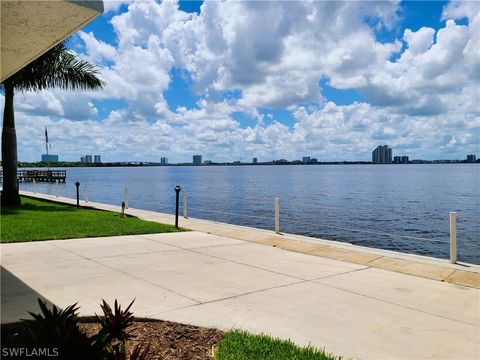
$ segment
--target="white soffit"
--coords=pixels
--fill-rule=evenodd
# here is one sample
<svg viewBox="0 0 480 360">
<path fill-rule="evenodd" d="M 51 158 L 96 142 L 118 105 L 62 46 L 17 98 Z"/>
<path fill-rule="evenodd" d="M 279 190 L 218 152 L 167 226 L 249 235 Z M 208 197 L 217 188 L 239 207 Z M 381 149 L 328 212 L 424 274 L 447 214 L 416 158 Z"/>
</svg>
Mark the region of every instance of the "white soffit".
<svg viewBox="0 0 480 360">
<path fill-rule="evenodd" d="M 36 0 L 32 1 L 26 0 L 0 0 L 1 20 L 1 32 L 0 36 L 1 48 L 1 82 L 38 57 L 77 31 L 103 12 L 103 1 L 94 1 Z"/>
</svg>

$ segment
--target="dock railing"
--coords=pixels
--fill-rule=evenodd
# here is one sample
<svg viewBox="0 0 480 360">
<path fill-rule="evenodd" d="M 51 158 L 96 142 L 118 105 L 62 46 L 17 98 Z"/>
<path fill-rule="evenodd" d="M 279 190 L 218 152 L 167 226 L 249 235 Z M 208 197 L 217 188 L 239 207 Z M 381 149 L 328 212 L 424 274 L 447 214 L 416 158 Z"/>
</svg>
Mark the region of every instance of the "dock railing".
<svg viewBox="0 0 480 360">
<path fill-rule="evenodd" d="M 55 183 L 58 179 L 59 182 L 66 182 L 66 170 L 17 170 L 17 182 L 31 182 L 35 181 L 40 182 L 51 182 Z M 0 173 L 0 181 L 4 182 L 3 181 L 3 169 Z"/>
</svg>

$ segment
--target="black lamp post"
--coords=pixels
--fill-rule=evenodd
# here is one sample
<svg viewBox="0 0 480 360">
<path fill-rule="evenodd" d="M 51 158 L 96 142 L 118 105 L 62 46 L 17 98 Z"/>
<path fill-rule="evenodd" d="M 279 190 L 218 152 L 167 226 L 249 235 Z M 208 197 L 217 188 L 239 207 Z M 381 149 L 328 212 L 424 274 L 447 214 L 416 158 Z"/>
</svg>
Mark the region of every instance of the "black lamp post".
<svg viewBox="0 0 480 360">
<path fill-rule="evenodd" d="M 178 224 L 179 206 L 179 194 L 181 190 L 181 187 L 177 185 L 175 188 L 176 196 L 176 202 L 175 219 L 175 226 L 178 230 Z"/>
</svg>

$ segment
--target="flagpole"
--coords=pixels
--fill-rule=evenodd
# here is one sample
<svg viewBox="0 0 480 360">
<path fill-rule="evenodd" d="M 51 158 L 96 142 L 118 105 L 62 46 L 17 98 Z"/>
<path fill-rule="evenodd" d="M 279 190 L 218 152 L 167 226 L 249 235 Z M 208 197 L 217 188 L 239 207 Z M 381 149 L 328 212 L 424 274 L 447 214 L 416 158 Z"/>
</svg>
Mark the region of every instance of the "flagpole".
<svg viewBox="0 0 480 360">
<path fill-rule="evenodd" d="M 48 136 L 47 127 L 45 127 L 45 136 L 46 146 L 47 162 L 47 171 L 49 171 L 49 163 L 50 163 L 49 159 L 48 142 Z"/>
<path fill-rule="evenodd" d="M 50 164 L 49 158 L 48 143 L 48 136 L 47 138 L 46 148 L 47 158 L 47 171 L 49 171 L 49 162 Z"/>
</svg>

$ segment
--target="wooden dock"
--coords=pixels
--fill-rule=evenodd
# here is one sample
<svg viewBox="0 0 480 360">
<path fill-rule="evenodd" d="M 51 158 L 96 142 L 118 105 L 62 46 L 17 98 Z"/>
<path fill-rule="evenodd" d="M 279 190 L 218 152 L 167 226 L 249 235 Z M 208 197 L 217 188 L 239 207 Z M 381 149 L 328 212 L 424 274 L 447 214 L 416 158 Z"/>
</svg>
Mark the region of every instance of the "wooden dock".
<svg viewBox="0 0 480 360">
<path fill-rule="evenodd" d="M 34 180 L 37 182 L 56 182 L 56 181 L 65 183 L 66 179 L 66 170 L 17 170 L 17 182 L 31 182 Z M 3 171 L 0 171 L 0 176 L 3 182 Z"/>
</svg>

